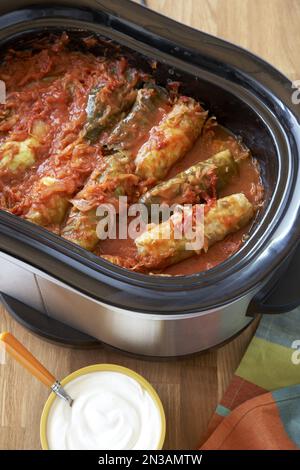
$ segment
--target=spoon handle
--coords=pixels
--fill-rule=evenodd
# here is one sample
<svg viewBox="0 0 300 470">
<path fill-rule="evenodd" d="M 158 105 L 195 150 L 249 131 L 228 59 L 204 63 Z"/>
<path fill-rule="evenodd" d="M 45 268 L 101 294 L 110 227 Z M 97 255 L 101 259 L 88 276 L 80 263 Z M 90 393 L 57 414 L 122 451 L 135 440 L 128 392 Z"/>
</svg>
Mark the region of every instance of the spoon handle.
<svg viewBox="0 0 300 470">
<path fill-rule="evenodd" d="M 0 339 L 5 345 L 5 350 L 25 368 L 42 383 L 50 388 L 55 384 L 56 380 L 54 376 L 27 350 L 11 333 L 7 332 L 0 333 Z"/>
</svg>

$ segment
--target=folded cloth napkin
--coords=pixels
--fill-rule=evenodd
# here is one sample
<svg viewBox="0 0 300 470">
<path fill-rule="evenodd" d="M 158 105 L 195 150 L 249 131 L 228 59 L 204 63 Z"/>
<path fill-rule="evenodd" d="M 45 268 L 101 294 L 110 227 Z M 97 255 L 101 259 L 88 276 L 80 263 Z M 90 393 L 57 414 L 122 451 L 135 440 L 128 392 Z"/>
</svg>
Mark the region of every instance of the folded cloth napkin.
<svg viewBox="0 0 300 470">
<path fill-rule="evenodd" d="M 228 388 L 209 425 L 208 436 L 200 449 L 207 450 L 295 450 L 300 448 L 300 308 L 288 313 L 278 315 L 264 315 L 254 337 L 251 342 Z"/>
</svg>

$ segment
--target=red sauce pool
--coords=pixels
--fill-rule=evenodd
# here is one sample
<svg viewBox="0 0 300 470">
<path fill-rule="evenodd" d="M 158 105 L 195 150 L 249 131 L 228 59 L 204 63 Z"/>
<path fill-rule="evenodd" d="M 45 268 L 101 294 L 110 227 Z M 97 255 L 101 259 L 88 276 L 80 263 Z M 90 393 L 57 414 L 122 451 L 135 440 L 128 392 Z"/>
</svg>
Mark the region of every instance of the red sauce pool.
<svg viewBox="0 0 300 470">
<path fill-rule="evenodd" d="M 220 192 L 219 197 L 223 197 L 235 193 L 244 193 L 251 203 L 257 208 L 262 201 L 263 197 L 263 189 L 260 177 L 258 164 L 252 157 L 248 149 L 235 137 L 228 131 L 220 126 L 215 126 L 212 131 L 205 132 L 203 136 L 199 138 L 193 147 L 186 155 L 183 160 L 174 165 L 169 174 L 167 179 L 186 169 L 196 163 L 207 159 L 217 152 L 227 149 L 230 149 L 235 159 L 240 160 L 239 167 L 239 174 L 233 177 L 225 189 Z M 210 248 L 208 252 L 197 255 L 164 269 L 161 273 L 168 275 L 188 275 L 203 271 L 210 269 L 224 261 L 237 251 L 241 245 L 245 236 L 249 230 L 251 225 L 249 225 L 235 233 L 230 235 Z M 137 253 L 135 245 L 133 240 L 129 238 L 126 240 L 106 240 L 101 242 L 96 251 L 97 254 L 111 255 L 118 255 L 125 258 L 131 258 L 135 257 Z"/>
</svg>

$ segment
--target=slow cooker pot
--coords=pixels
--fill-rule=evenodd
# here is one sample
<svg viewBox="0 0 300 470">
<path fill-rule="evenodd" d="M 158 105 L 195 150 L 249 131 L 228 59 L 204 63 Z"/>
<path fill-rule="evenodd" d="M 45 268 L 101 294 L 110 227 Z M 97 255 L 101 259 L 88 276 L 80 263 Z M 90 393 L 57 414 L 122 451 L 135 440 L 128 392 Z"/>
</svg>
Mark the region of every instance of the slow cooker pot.
<svg viewBox="0 0 300 470">
<path fill-rule="evenodd" d="M 139 354 L 159 356 L 175 356 L 197 352 L 219 344 L 240 331 L 251 321 L 252 315 L 264 312 L 281 312 L 293 309 L 300 304 L 298 281 L 300 273 L 300 250 L 298 244 L 300 236 L 300 173 L 299 166 L 300 144 L 300 106 L 292 102 L 292 83 L 271 66 L 249 52 L 226 42 L 180 24 L 126 0 L 86 0 L 56 1 L 55 7 L 41 0 L 28 7 L 25 0 L 13 0 L 0 6 L 0 43 L 2 47 L 11 41 L 50 30 L 61 31 L 66 30 L 75 35 L 88 31 L 116 41 L 132 53 L 141 66 L 148 67 L 145 57 L 157 60 L 156 80 L 163 84 L 169 78 L 183 82 L 183 92 L 201 100 L 217 117 L 219 122 L 241 137 L 260 163 L 265 191 L 265 203 L 256 220 L 249 237 L 240 250 L 222 264 L 206 272 L 171 278 L 148 276 L 131 272 L 111 264 L 51 233 L 3 211 L 0 214 L 0 245 L 1 255 L 0 290 L 12 309 L 31 309 L 42 324 L 48 324 L 53 318 L 62 340 L 67 329 L 59 321 L 119 349 Z"/>
</svg>

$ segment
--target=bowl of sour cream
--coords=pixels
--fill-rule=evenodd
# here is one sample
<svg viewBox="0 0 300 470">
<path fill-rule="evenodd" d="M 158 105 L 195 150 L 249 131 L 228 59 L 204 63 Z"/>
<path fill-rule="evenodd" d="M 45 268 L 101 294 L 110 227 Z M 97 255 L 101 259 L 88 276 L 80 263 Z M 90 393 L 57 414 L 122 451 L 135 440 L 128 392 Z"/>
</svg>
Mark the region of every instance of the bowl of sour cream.
<svg viewBox="0 0 300 470">
<path fill-rule="evenodd" d="M 112 364 L 99 364 L 81 368 L 60 381 L 66 391 L 74 400 L 72 408 L 52 392 L 44 407 L 41 418 L 40 429 L 41 445 L 44 450 L 156 450 L 162 449 L 165 437 L 166 423 L 164 410 L 159 396 L 147 380 L 135 372 L 124 367 Z"/>
</svg>

